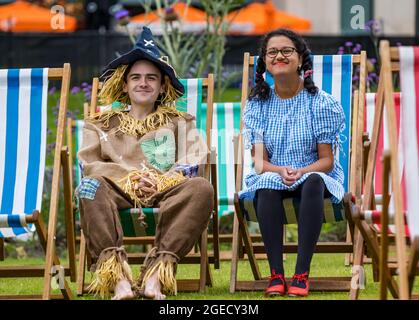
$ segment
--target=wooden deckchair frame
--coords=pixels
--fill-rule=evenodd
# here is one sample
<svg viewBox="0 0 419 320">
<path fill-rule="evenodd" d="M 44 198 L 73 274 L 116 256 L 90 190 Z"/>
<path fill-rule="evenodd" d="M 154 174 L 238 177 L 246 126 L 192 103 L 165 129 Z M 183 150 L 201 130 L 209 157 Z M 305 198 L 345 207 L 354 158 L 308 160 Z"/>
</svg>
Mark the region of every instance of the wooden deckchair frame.
<svg viewBox="0 0 419 320">
<path fill-rule="evenodd" d="M 352 63 L 360 65 L 360 78 L 359 87 L 353 98 L 352 133 L 352 152 L 351 152 L 349 193 L 345 195 L 344 202 L 345 213 L 348 221 L 348 230 L 350 235 L 345 243 L 319 242 L 316 246 L 315 253 L 353 253 L 353 266 L 361 266 L 363 262 L 363 243 L 361 234 L 355 229 L 350 216 L 350 209 L 353 193 L 358 204 L 361 200 L 362 182 L 362 134 L 365 99 L 366 71 L 366 52 L 362 51 L 359 55 L 352 55 Z M 254 244 L 249 234 L 246 221 L 240 208 L 237 193 L 242 189 L 243 167 L 243 146 L 241 134 L 238 139 L 236 186 L 235 202 L 235 215 L 233 225 L 232 257 L 230 287 L 230 292 L 252 290 L 265 290 L 268 280 L 261 277 L 255 254 L 265 252 L 263 243 Z M 325 277 L 317 278 L 311 277 L 311 291 L 350 291 L 349 299 L 357 299 L 359 294 L 359 286 L 352 286 L 351 284 L 358 274 L 354 272 L 353 277 Z M 243 112 L 248 95 L 249 77 L 249 69 L 256 63 L 255 58 L 246 53 L 244 55 L 242 89 L 241 107 Z M 254 278 L 252 281 L 237 281 L 239 256 L 241 250 L 247 254 Z M 297 253 L 297 243 L 284 243 L 284 253 Z M 240 133 L 243 129 L 243 124 L 241 120 Z"/>
<path fill-rule="evenodd" d="M 388 41 L 382 40 L 380 44 L 380 57 L 381 63 L 380 78 L 377 91 L 376 108 L 374 116 L 374 124 L 369 147 L 365 184 L 365 196 L 361 207 L 357 205 L 352 214 L 359 230 L 363 234 L 368 250 L 373 258 L 374 267 L 378 268 L 380 284 L 380 299 L 387 299 L 387 290 L 389 290 L 394 298 L 408 299 L 411 294 L 414 278 L 418 271 L 419 249 L 419 239 L 415 238 L 411 243 L 410 262 L 406 256 L 406 244 L 410 239 L 406 238 L 403 208 L 400 186 L 398 184 L 399 180 L 397 141 L 396 119 L 393 95 L 392 72 L 400 72 L 399 55 L 398 48 L 390 46 Z M 388 132 L 390 151 L 383 154 L 383 207 L 381 215 L 382 230 L 380 235 L 382 243 L 379 243 L 377 234 L 364 219 L 364 210 L 375 209 L 373 176 L 377 153 L 378 139 L 383 117 L 384 107 L 388 121 Z M 395 239 L 397 258 L 397 263 L 388 262 L 388 248 L 389 244 L 388 227 L 389 219 L 388 215 L 390 174 L 391 173 L 392 192 L 395 208 L 394 220 L 396 229 Z M 392 277 L 397 273 L 399 277 L 399 283 Z"/>
<path fill-rule="evenodd" d="M 177 279 L 178 291 L 194 292 L 193 291 L 205 292 L 205 285 L 212 286 L 213 281 L 209 263 L 214 263 L 215 268 L 219 263 L 218 217 L 218 204 L 215 191 L 214 194 L 213 229 L 213 237 L 214 251 L 213 255 L 208 256 L 208 232 L 206 228 L 201 236 L 199 243 L 200 253 L 190 253 L 181 260 L 180 263 L 191 264 L 200 264 L 200 279 Z M 80 296 L 87 292 L 87 285 L 85 281 L 86 262 L 89 257 L 86 246 L 85 237 L 81 231 L 80 241 L 80 245 L 77 286 L 77 295 Z M 212 124 L 213 106 L 214 79 L 213 74 L 208 74 L 208 78 L 203 78 L 202 85 L 207 88 L 207 124 L 206 129 L 207 145 L 210 146 L 210 136 Z M 93 78 L 92 87 L 92 92 L 90 106 L 84 105 L 84 117 L 87 118 L 89 114 L 96 114 L 98 92 L 101 88 L 102 84 L 98 78 Z M 205 168 L 205 178 L 210 180 L 216 192 L 216 172 L 214 157 L 216 152 L 212 150 L 208 156 Z M 126 245 L 152 245 L 154 242 L 154 236 L 145 236 L 143 237 L 124 237 L 123 243 Z M 131 264 L 142 264 L 147 253 L 138 253 L 134 254 L 128 253 L 128 262 Z M 67 125 L 68 132 L 70 132 L 76 123 L 69 118 Z M 71 141 L 67 141 L 70 146 Z"/>
<path fill-rule="evenodd" d="M 71 169 L 70 160 L 68 147 L 63 145 L 66 113 L 67 113 L 68 95 L 70 84 L 71 69 L 69 63 L 65 63 L 62 68 L 50 68 L 48 71 L 48 79 L 62 81 L 60 99 L 54 160 L 49 217 L 47 228 L 44 222 L 39 211 L 35 211 L 25 219 L 27 222 L 34 223 L 42 246 L 45 252 L 45 266 L 9 266 L 0 268 L 0 277 L 8 277 L 12 278 L 23 277 L 44 277 L 44 283 L 42 295 L 4 295 L 0 297 L 6 299 L 35 299 L 40 298 L 47 300 L 52 298 L 57 299 L 72 299 L 73 295 L 65 278 L 59 280 L 63 280 L 61 288 L 61 295 L 55 295 L 51 294 L 51 285 L 53 266 L 61 266 L 60 260 L 56 252 L 55 243 L 55 239 L 57 224 L 61 171 L 63 169 L 64 198 L 67 244 L 69 255 L 69 267 L 64 268 L 64 272 L 65 276 L 69 276 L 74 283 L 76 279 L 75 238 L 74 227 L 72 198 Z"/>
</svg>

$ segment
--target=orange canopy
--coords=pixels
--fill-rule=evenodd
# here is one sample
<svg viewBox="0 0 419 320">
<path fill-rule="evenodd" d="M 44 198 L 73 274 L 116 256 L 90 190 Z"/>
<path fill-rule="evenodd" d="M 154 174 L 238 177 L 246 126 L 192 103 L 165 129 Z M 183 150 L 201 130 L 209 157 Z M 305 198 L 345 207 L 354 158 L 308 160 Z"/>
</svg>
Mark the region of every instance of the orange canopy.
<svg viewBox="0 0 419 320">
<path fill-rule="evenodd" d="M 184 31 L 201 31 L 205 29 L 206 13 L 203 11 L 189 6 L 184 3 L 179 2 L 174 5 L 170 8 L 174 11 L 171 13 L 166 13 L 166 9 L 162 9 L 163 12 L 154 11 L 149 13 L 140 14 L 131 18 L 131 23 L 135 25 L 148 25 L 152 30 L 154 34 L 159 34 L 161 30 L 160 18 L 166 15 L 166 19 L 170 19 L 170 17 L 176 16 L 177 19 L 181 24 Z"/>
<path fill-rule="evenodd" d="M 176 15 L 178 16 L 180 20 L 201 22 L 206 19 L 206 13 L 203 11 L 190 6 L 188 6 L 184 3 L 179 2 L 174 5 L 171 8 Z M 152 12 L 138 15 L 131 18 L 131 21 L 136 22 L 153 22 L 159 19 L 159 14 L 157 10 Z M 164 8 L 163 11 L 160 16 L 164 15 Z"/>
<path fill-rule="evenodd" d="M 253 35 L 264 34 L 276 29 L 285 28 L 297 31 L 308 31 L 311 27 L 311 22 L 302 18 L 290 15 L 282 11 L 276 9 L 271 0 L 269 0 L 265 3 L 252 3 L 243 8 L 230 12 L 225 19 L 231 23 L 229 31 L 230 34 L 244 34 Z"/>
<path fill-rule="evenodd" d="M 24 1 L 17 1 L 7 5 L 0 5 L 0 31 L 25 32 L 71 32 L 76 30 L 77 20 L 73 17 L 65 15 L 61 16 L 57 13 L 48 9 L 34 5 Z"/>
</svg>

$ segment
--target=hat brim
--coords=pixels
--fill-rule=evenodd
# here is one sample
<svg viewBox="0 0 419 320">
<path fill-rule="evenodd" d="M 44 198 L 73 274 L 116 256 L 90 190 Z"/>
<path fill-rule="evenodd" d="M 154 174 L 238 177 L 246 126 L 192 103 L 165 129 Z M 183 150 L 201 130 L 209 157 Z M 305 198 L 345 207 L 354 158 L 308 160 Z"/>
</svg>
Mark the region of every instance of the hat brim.
<svg viewBox="0 0 419 320">
<path fill-rule="evenodd" d="M 176 76 L 174 69 L 170 65 L 165 62 L 161 60 L 156 58 L 140 48 L 136 48 L 117 58 L 112 61 L 105 67 L 104 72 L 105 74 L 111 70 L 115 69 L 119 66 L 124 64 L 128 65 L 142 59 L 150 61 L 156 65 L 162 73 L 167 75 L 171 81 L 173 86 L 179 93 L 179 97 L 183 95 L 185 91 L 183 85 Z"/>
</svg>

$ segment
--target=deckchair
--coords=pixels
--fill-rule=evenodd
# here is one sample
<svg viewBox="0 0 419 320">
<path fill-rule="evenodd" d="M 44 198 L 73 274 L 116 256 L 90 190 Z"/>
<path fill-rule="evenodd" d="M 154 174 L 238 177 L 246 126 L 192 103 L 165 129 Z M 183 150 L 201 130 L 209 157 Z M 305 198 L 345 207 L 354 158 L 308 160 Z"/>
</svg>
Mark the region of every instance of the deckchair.
<svg viewBox="0 0 419 320">
<path fill-rule="evenodd" d="M 196 125 L 206 140 L 207 145 L 211 145 L 211 127 L 213 111 L 213 75 L 209 73 L 208 78 L 192 79 L 183 79 L 181 81 L 185 88 L 185 93 L 183 97 L 179 99 L 178 105 L 178 109 L 189 113 L 196 116 Z M 186 279 L 178 280 L 178 291 L 198 291 L 203 292 L 205 289 L 205 285 L 212 285 L 212 276 L 209 267 L 209 262 L 218 262 L 218 225 L 217 210 L 215 209 L 212 216 L 213 224 L 214 254 L 208 257 L 207 238 L 207 230 L 202 234 L 200 242 L 200 253 L 190 253 L 179 262 L 182 263 L 200 263 L 200 279 Z M 156 224 L 158 223 L 159 213 L 159 208 L 142 208 L 143 212 L 146 216 L 146 226 L 139 224 L 138 219 L 140 213 L 139 209 L 133 208 L 119 211 L 124 233 L 124 244 L 153 244 Z M 80 240 L 80 253 L 79 268 L 80 276 L 78 280 L 77 293 L 81 296 L 86 290 L 86 286 L 84 278 L 87 257 L 85 240 L 82 233 Z M 92 96 L 89 113 L 96 112 L 101 112 L 118 105 L 102 106 L 97 106 L 97 92 L 101 85 L 96 77 L 92 85 Z M 216 180 L 213 175 L 215 170 L 212 158 L 214 157 L 214 153 L 209 154 L 204 176 L 214 184 Z M 134 264 L 139 264 L 143 263 L 145 257 L 145 253 L 129 254 L 128 259 L 129 263 Z M 82 142 L 82 134 L 83 122 L 78 120 L 75 124 L 76 128 L 77 151 Z M 206 101 L 206 106 L 203 102 L 204 95 L 203 88 L 207 88 Z M 82 174 L 79 170 L 76 174 L 77 179 L 81 179 Z"/>
<path fill-rule="evenodd" d="M 62 68 L 27 69 L 6 69 L 0 70 L 0 238 L 13 238 L 37 232 L 41 245 L 45 252 L 45 264 L 41 266 L 9 266 L 0 268 L 0 277 L 18 278 L 23 277 L 44 277 L 43 294 L 37 295 L 3 296 L 5 298 L 40 298 L 44 299 L 59 298 L 71 299 L 73 295 L 64 276 L 70 275 L 74 282 L 76 277 L 74 237 L 71 196 L 72 191 L 68 149 L 63 144 L 65 121 L 70 81 L 70 64 L 66 63 Z M 42 215 L 41 205 L 44 185 L 47 126 L 47 106 L 48 80 L 56 80 L 61 81 L 61 91 L 55 147 L 48 226 L 45 225 Z M 61 178 L 63 179 L 66 228 L 69 253 L 69 267 L 63 267 L 57 254 L 55 246 Z M 61 294 L 52 294 L 51 284 L 57 279 Z"/>
<path fill-rule="evenodd" d="M 318 87 L 333 95 L 342 105 L 345 112 L 346 122 L 346 128 L 343 134 L 347 139 L 342 139 L 343 151 L 337 154 L 345 173 L 345 190 L 353 192 L 354 198 L 349 193 L 345 195 L 345 200 L 338 205 L 332 205 L 329 199 L 325 199 L 325 213 L 324 222 L 342 221 L 351 216 L 349 208 L 351 201 L 360 201 L 362 177 L 362 166 L 361 149 L 365 86 L 366 58 L 365 51 L 358 55 L 321 56 L 317 55 L 313 56 L 314 81 Z M 262 243 L 253 243 L 249 235 L 246 221 L 257 221 L 254 206 L 253 199 L 239 199 L 237 192 L 235 198 L 235 209 L 236 215 L 233 227 L 233 256 L 231 268 L 230 293 L 239 290 L 264 290 L 267 285 L 267 279 L 262 279 L 257 262 L 255 258 L 255 253 L 266 252 Z M 325 243 L 319 242 L 316 247 L 316 252 L 329 253 L 354 253 L 354 265 L 361 265 L 363 256 L 360 234 L 355 232 L 353 225 L 348 219 L 351 237 L 348 241 L 341 243 Z M 351 284 L 359 275 L 354 273 L 353 278 L 349 277 L 337 277 L 311 278 L 311 290 L 318 291 L 350 291 L 350 299 L 357 299 L 359 286 L 351 286 Z M 243 151 L 242 137 L 240 135 L 238 146 L 238 169 L 236 177 L 236 191 L 241 191 L 244 172 L 249 170 L 251 166 L 250 150 Z M 242 113 L 248 96 L 249 74 L 253 73 L 257 58 L 245 53 L 244 58 L 242 100 Z M 239 247 L 247 254 L 254 278 L 254 281 L 237 281 Z M 283 201 L 286 209 L 286 223 L 296 223 L 296 208 L 292 199 Z M 360 70 L 360 79 L 358 91 L 352 102 L 352 73 L 355 65 L 359 65 Z M 297 243 L 284 243 L 284 253 L 296 253 Z M 265 74 L 265 79 L 269 84 L 270 78 L 269 74 Z"/>
<path fill-rule="evenodd" d="M 415 70 L 419 63 L 415 57 L 415 53 L 419 49 L 411 47 L 390 48 L 388 41 L 381 41 L 380 46 L 381 69 L 377 95 L 372 134 L 365 181 L 365 195 L 361 206 L 356 206 L 353 214 L 358 227 L 364 235 L 368 249 L 374 256 L 376 261 L 379 260 L 380 286 L 380 298 L 386 299 L 388 288 L 394 298 L 407 299 L 411 295 L 414 278 L 418 272 L 419 240 L 419 223 L 417 218 L 419 175 L 418 148 L 418 105 L 416 101 L 415 85 L 419 80 L 419 76 Z M 382 209 L 375 208 L 374 177 L 374 168 L 380 149 L 380 134 L 384 115 L 385 111 L 386 119 L 383 131 L 388 142 L 388 148 L 383 152 L 382 185 Z M 392 71 L 400 72 L 401 94 L 401 104 L 398 108 L 392 82 Z M 389 263 L 388 256 L 389 235 L 394 233 L 397 259 L 396 263 Z M 406 257 L 406 245 L 411 242 L 411 250 L 409 258 Z M 398 284 L 393 275 L 397 274 L 399 279 Z M 377 241 L 377 234 L 380 234 L 381 241 Z"/>
</svg>

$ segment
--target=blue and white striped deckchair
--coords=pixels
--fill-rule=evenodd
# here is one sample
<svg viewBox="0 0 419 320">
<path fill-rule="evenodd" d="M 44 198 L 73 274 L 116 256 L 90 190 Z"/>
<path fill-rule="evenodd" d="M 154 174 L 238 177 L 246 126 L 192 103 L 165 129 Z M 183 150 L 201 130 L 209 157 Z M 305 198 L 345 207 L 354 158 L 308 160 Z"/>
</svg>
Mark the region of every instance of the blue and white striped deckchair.
<svg viewBox="0 0 419 320">
<path fill-rule="evenodd" d="M 342 151 L 338 152 L 337 156 L 345 172 L 345 190 L 349 191 L 349 176 L 355 174 L 361 174 L 361 172 L 350 172 L 351 131 L 352 103 L 358 104 L 358 100 L 352 102 L 352 73 L 355 64 L 360 64 L 361 74 L 365 76 L 366 55 L 364 51 L 359 55 L 313 55 L 313 78 L 317 87 L 331 94 L 342 104 L 346 117 L 345 130 L 341 136 Z M 241 234 L 245 244 L 243 248 L 249 259 L 256 282 L 250 281 L 237 281 L 237 270 L 238 258 L 232 260 L 230 293 L 239 290 L 265 289 L 266 285 L 264 281 L 258 282 L 261 278 L 254 252 L 264 253 L 263 244 L 254 244 L 250 238 L 247 225 L 244 219 L 251 221 L 257 221 L 255 209 L 256 200 L 252 198 L 239 200 L 237 196 L 238 201 L 235 205 L 236 215 L 234 222 L 240 232 L 233 234 L 233 247 L 239 248 L 240 243 L 239 234 Z M 352 288 L 348 279 L 339 279 L 334 277 L 335 284 L 328 283 L 326 277 L 317 282 L 312 282 L 312 290 L 347 290 L 351 290 L 351 299 L 356 297 L 358 289 Z M 341 203 L 337 205 L 332 204 L 329 199 L 325 199 L 325 209 L 324 222 L 332 222 L 344 220 L 349 209 Z M 317 244 L 316 252 L 337 252 L 333 250 L 341 252 L 352 253 L 355 248 L 354 243 L 329 243 Z M 237 176 L 242 178 L 238 190 L 242 189 L 244 178 L 252 165 L 250 150 L 244 151 L 242 143 L 239 152 L 239 157 L 243 157 L 243 165 L 238 167 Z M 286 224 L 297 223 L 299 203 L 294 199 L 285 199 L 284 203 Z M 257 57 L 252 57 L 245 52 L 243 75 L 249 74 L 248 69 L 254 74 Z M 244 75 L 242 94 L 242 109 L 247 96 L 248 80 Z M 365 99 L 365 79 L 361 79 L 359 83 L 360 99 Z M 273 84 L 272 75 L 264 74 L 265 79 L 269 84 Z M 288 252 L 295 252 L 295 245 L 286 245 Z M 233 258 L 239 255 L 233 253 Z"/>
<path fill-rule="evenodd" d="M 211 127 L 213 104 L 213 77 L 210 73 L 209 78 L 181 79 L 181 82 L 185 89 L 184 95 L 178 100 L 177 105 L 178 110 L 186 112 L 196 117 L 196 126 L 209 146 L 211 145 Z M 130 208 L 119 211 L 121 222 L 124 233 L 124 237 L 137 237 L 154 236 L 159 217 L 159 208 Z M 215 210 L 212 219 L 213 217 L 213 233 L 214 253 L 210 258 L 211 261 L 218 265 L 218 220 Z M 82 145 L 84 121 L 80 120 L 75 122 L 76 130 L 76 153 Z M 198 286 L 192 285 L 192 288 L 198 288 L 201 292 L 209 281 L 205 276 L 200 278 Z M 102 112 L 111 108 L 116 108 L 120 105 L 115 103 L 110 106 L 98 106 L 92 109 L 98 112 Z M 82 173 L 78 164 L 78 160 L 76 157 L 76 168 L 77 186 L 82 178 Z M 205 173 L 205 178 L 210 179 L 209 158 L 208 163 Z M 206 245 L 201 245 L 201 254 L 207 254 L 207 250 Z M 84 291 L 82 283 L 78 288 L 78 294 L 82 295 Z M 178 291 L 187 290 L 189 284 L 185 283 L 184 287 L 180 286 Z M 142 223 L 138 219 L 141 213 L 145 214 L 145 218 Z M 202 260 L 201 262 L 201 268 L 208 268 Z M 204 88 L 207 88 L 207 94 L 204 93 Z M 187 280 L 191 283 L 197 280 Z M 206 103 L 202 102 L 206 97 Z M 205 231 L 203 237 L 207 236 Z M 206 273 L 201 271 L 201 275 Z M 80 274 L 84 275 L 83 270 Z M 97 102 L 92 101 L 92 104 Z"/>
<path fill-rule="evenodd" d="M 35 231 L 34 224 L 26 224 L 26 218 L 34 212 L 41 210 L 42 195 L 45 169 L 47 105 L 48 69 L 10 69 L 8 70 L 0 70 L 0 237 L 4 238 L 20 236 Z"/>
<path fill-rule="evenodd" d="M 64 68 L 14 69 L 0 69 L 0 238 L 21 237 L 25 235 L 29 235 L 36 230 L 43 248 L 46 252 L 46 261 L 44 266 L 6 267 L 0 268 L 0 277 L 44 277 L 44 291 L 42 295 L 43 300 L 51 298 L 51 280 L 53 266 L 62 268 L 54 248 L 57 214 L 57 206 L 50 205 L 48 233 L 40 216 L 44 184 L 46 149 L 48 79 L 62 80 L 59 121 L 57 127 L 57 139 L 54 159 L 53 178 L 53 184 L 51 194 L 51 204 L 58 204 L 59 190 L 59 179 L 63 163 L 68 165 L 68 158 L 62 156 L 64 125 L 67 103 L 63 97 L 67 97 L 70 78 L 70 65 L 65 63 Z M 61 294 L 65 298 L 71 298 L 72 294 L 64 277 L 60 283 Z M 64 184 L 65 192 L 71 192 L 69 174 L 64 173 Z M 74 255 L 69 256 L 71 273 L 75 276 Z M 66 212 L 71 212 L 71 201 L 65 201 Z M 37 296 L 15 296 L 19 297 L 39 297 Z"/>
</svg>

